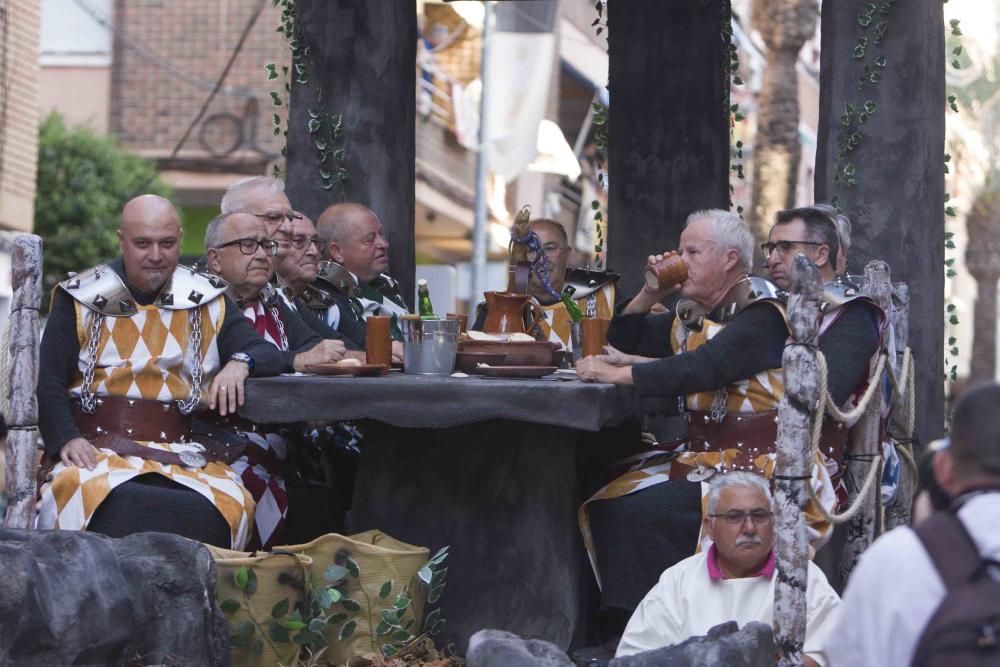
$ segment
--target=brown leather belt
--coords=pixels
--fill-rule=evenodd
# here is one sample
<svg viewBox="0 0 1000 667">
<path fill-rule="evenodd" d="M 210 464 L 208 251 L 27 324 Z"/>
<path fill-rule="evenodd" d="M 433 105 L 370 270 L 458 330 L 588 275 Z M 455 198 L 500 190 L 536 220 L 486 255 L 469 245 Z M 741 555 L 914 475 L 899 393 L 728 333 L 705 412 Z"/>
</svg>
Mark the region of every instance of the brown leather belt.
<svg viewBox="0 0 1000 667">
<path fill-rule="evenodd" d="M 166 402 L 142 399 L 132 399 L 117 397 L 99 397 L 97 401 L 97 406 L 93 414 L 85 413 L 77 401 L 72 402 L 73 420 L 82 433 L 91 438 L 96 438 L 106 434 L 115 434 L 134 441 L 171 442 L 184 442 L 191 438 L 190 417 L 181 413 L 176 403 L 172 401 Z"/>
<path fill-rule="evenodd" d="M 736 449 L 740 451 L 732 465 L 737 468 L 750 468 L 755 457 L 765 454 L 774 453 L 777 436 L 777 411 L 728 414 L 719 422 L 712 421 L 710 413 L 701 411 L 692 411 L 688 413 L 689 425 L 689 451 L 696 453 Z M 849 430 L 842 425 L 827 419 L 823 424 L 819 450 L 826 456 L 841 464 Z M 683 479 L 692 468 L 675 462 L 671 468 L 671 479 Z"/>
</svg>

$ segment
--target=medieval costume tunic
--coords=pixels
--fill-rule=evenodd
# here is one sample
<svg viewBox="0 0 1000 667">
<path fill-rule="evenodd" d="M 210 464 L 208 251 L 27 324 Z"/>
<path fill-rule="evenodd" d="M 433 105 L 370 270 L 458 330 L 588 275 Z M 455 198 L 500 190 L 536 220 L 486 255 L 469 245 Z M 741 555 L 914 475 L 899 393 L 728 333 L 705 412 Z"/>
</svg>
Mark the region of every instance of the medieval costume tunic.
<svg viewBox="0 0 1000 667">
<path fill-rule="evenodd" d="M 40 427 L 47 456 L 55 460 L 65 443 L 77 437 L 88 437 L 97 448 L 95 470 L 56 463 L 40 490 L 38 528 L 99 529 L 91 521 L 112 527 L 115 534 L 152 529 L 175 532 L 241 549 L 250 538 L 255 504 L 231 467 L 220 461 L 206 462 L 201 444 L 190 440 L 189 415 L 217 371 L 236 352 L 247 352 L 254 361 L 252 375 L 277 375 L 283 363 L 275 350 L 257 337 L 224 294 L 226 282 L 179 266 L 158 294 L 147 294 L 129 284 L 121 258 L 66 280 L 53 292 L 53 303 L 41 344 L 41 373 L 38 384 Z M 131 446 L 159 451 L 120 454 L 103 446 L 108 435 L 123 436 Z M 135 497 L 162 499 L 171 506 L 152 505 L 154 514 L 139 516 Z M 128 422 L 128 412 L 151 409 L 161 417 Z M 224 541 L 208 526 L 220 516 L 225 520 Z M 85 434 L 79 424 L 98 425 Z M 119 417 L 132 426 L 119 429 Z"/>
<path fill-rule="evenodd" d="M 609 330 L 609 342 L 623 351 L 660 359 L 632 366 L 633 381 L 642 397 L 684 397 L 680 407 L 689 420 L 690 437 L 662 450 L 639 453 L 630 463 L 630 468 L 596 493 L 580 510 L 581 528 L 608 606 L 631 609 L 664 569 L 695 551 L 701 525 L 701 482 L 718 470 L 748 469 L 770 476 L 774 465 L 773 444 L 777 403 L 784 392 L 781 363 L 788 332 L 782 304 L 772 284 L 755 278 L 734 287 L 718 307 L 708 314 L 689 301 L 681 300 L 673 312 L 652 316 L 641 314 L 615 317 Z M 831 329 L 821 340 L 821 348 L 830 360 L 829 391 L 836 404 L 842 405 L 867 376 L 868 363 L 878 344 L 877 325 L 869 308 L 847 310 L 838 320 L 839 336 Z M 826 508 L 833 509 L 836 499 L 825 461 L 813 468 L 813 486 Z M 815 509 L 806 508 L 811 540 L 819 543 L 827 537 L 830 529 Z M 838 436 L 824 432 L 824 440 Z"/>
<path fill-rule="evenodd" d="M 364 349 L 366 344 L 366 320 L 370 315 L 393 317 L 391 332 L 393 339 L 401 341 L 402 335 L 397 318 L 410 312 L 400 291 L 398 282 L 387 274 L 382 274 L 369 284 L 361 281 L 353 274 L 334 261 L 321 262 L 319 275 L 312 285 L 304 291 L 300 299 L 327 325 L 340 333 L 360 349 Z"/>
<path fill-rule="evenodd" d="M 288 441 L 278 428 L 271 426 L 258 426 L 245 420 L 236 418 L 228 420 L 250 442 L 243 455 L 232 464 L 256 502 L 255 528 L 249 545 L 251 549 L 269 549 L 279 542 L 288 511 L 288 496 L 282 468 L 288 454 Z M 256 298 L 238 302 L 243 315 L 261 337 L 280 351 L 284 362 L 284 370 L 293 371 L 294 355 L 312 348 L 322 340 L 280 296 L 273 286 L 267 285 Z"/>
</svg>

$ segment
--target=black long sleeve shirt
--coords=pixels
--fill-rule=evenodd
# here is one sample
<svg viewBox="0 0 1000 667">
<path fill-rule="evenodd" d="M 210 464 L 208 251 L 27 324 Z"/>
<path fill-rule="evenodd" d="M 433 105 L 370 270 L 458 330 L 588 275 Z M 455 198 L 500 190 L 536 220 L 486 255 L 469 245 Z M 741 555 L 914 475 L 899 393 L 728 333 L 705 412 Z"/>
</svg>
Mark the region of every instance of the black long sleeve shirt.
<svg viewBox="0 0 1000 667">
<path fill-rule="evenodd" d="M 324 321 L 310 308 L 299 299 L 295 299 L 294 304 L 294 309 L 301 318 L 304 323 L 316 334 L 325 339 L 342 340 L 345 344 L 346 350 L 358 350 L 363 349 L 353 339 L 342 332 L 330 326 Z M 363 324 L 362 327 L 362 343 L 364 338 L 363 331 Z"/>
<path fill-rule="evenodd" d="M 608 337 L 610 343 L 624 352 L 658 358 L 654 361 L 633 365 L 633 380 L 642 396 L 669 397 L 719 389 L 767 370 L 781 367 L 783 350 L 789 334 L 783 319 L 776 309 L 766 304 L 755 304 L 744 309 L 718 334 L 697 349 L 683 354 L 673 355 L 670 343 L 670 335 L 675 317 L 673 312 L 658 315 L 632 314 L 615 316 L 609 328 Z M 842 405 L 867 375 L 869 360 L 877 349 L 879 340 L 878 315 L 874 307 L 862 302 L 845 304 L 837 320 L 820 339 L 820 348 L 828 362 L 828 390 L 836 404 Z"/>
<path fill-rule="evenodd" d="M 68 397 L 70 387 L 78 373 L 80 345 L 77 335 L 76 312 L 73 299 L 64 290 L 56 288 L 40 346 L 40 373 L 36 392 L 39 406 L 39 428 L 48 456 L 55 456 L 66 442 L 81 435 L 72 418 Z M 281 353 L 257 334 L 243 316 L 240 310 L 228 296 L 226 300 L 225 316 L 217 338 L 220 358 L 224 365 L 235 352 L 246 352 L 254 360 L 252 376 L 257 377 L 273 376 L 281 373 L 286 364 Z M 150 305 L 158 295 L 145 293 L 130 284 L 125 273 L 123 260 L 119 258 L 107 264 L 122 278 L 138 305 Z"/>
</svg>

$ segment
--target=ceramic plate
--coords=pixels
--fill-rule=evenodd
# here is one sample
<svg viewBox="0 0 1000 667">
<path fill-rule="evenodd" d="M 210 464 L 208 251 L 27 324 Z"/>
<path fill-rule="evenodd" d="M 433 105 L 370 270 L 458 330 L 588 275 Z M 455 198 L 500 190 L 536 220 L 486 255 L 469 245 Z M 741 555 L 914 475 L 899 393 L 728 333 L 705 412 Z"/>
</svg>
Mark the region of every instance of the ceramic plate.
<svg viewBox="0 0 1000 667">
<path fill-rule="evenodd" d="M 319 375 L 336 375 L 359 376 L 374 376 L 387 374 L 388 370 L 385 365 L 377 364 L 349 365 L 326 364 L 306 365 L 306 371 Z"/>
<path fill-rule="evenodd" d="M 554 373 L 557 369 L 552 366 L 479 366 L 476 371 L 487 377 L 508 378 L 539 378 Z"/>
</svg>

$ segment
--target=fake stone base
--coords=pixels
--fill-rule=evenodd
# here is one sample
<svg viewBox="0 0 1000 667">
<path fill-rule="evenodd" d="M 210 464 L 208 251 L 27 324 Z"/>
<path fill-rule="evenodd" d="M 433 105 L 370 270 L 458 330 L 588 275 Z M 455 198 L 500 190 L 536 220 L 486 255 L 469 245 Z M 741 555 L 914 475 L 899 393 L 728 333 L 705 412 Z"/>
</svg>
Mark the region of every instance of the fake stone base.
<svg viewBox="0 0 1000 667">
<path fill-rule="evenodd" d="M 0 656 L 0 664 L 24 666 L 74 664 L 159 664 L 230 665 L 228 624 L 215 605 L 215 565 L 208 551 L 198 542 L 162 533 L 142 533 L 116 540 L 87 532 L 0 529 Z"/>
<path fill-rule="evenodd" d="M 752 622 L 739 629 L 735 622 L 730 621 L 711 628 L 706 636 L 693 637 L 679 644 L 611 660 L 606 667 L 660 667 L 664 665 L 675 667 L 700 667 L 704 665 L 725 665 L 729 667 L 755 667 L 775 664 L 776 649 L 771 627 L 762 623 Z M 497 630 L 481 630 L 473 635 L 469 642 L 468 667 L 569 667 L 574 663 L 552 643 L 540 640 L 525 640 L 514 634 Z"/>
</svg>

